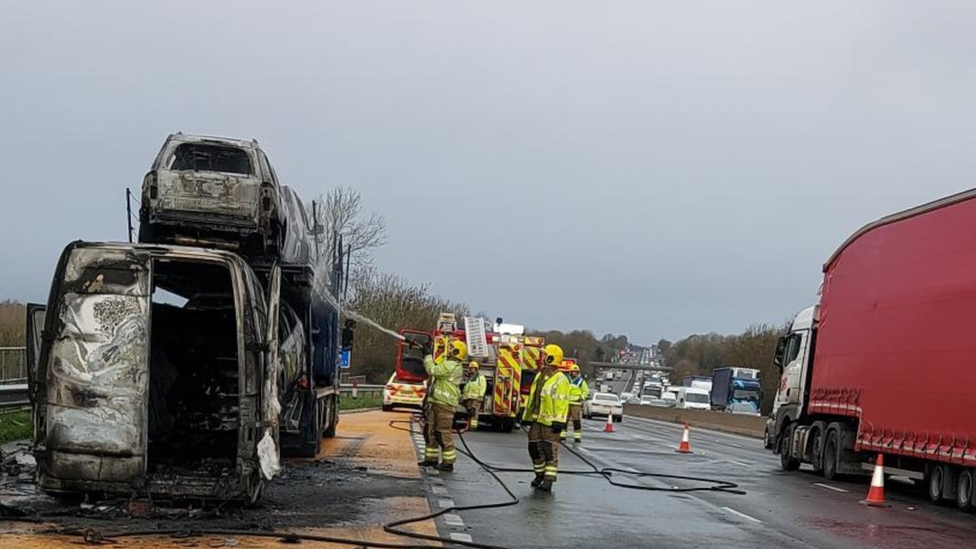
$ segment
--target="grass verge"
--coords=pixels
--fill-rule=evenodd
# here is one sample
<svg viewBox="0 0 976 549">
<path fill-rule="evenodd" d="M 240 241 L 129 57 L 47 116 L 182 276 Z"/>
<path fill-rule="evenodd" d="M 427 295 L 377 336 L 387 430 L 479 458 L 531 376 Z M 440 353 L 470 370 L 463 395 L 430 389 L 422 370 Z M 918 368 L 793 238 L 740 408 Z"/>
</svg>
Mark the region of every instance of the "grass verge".
<svg viewBox="0 0 976 549">
<path fill-rule="evenodd" d="M 6 413 L 0 413 L 0 444 L 15 440 L 27 439 L 31 437 L 33 433 L 33 429 L 30 411 L 21 411 Z"/>
<path fill-rule="evenodd" d="M 340 400 L 340 410 L 353 410 L 367 408 L 379 408 L 382 404 L 382 396 L 378 395 L 372 396 L 360 396 L 355 399 L 345 394 Z"/>
</svg>

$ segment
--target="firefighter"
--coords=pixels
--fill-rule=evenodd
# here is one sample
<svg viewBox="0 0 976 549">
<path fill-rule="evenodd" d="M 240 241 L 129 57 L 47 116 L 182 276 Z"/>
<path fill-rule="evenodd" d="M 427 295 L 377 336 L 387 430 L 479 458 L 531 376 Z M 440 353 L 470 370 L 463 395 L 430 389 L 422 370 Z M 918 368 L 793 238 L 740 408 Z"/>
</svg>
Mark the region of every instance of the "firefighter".
<svg viewBox="0 0 976 549">
<path fill-rule="evenodd" d="M 461 341 L 452 340 L 449 344 L 447 356 L 438 364 L 429 352 L 424 359 L 424 364 L 430 380 L 425 417 L 425 459 L 419 464 L 436 468 L 441 471 L 453 471 L 456 455 L 452 432 L 454 415 L 460 399 L 460 386 L 462 375 L 462 362 L 467 356 L 467 345 Z"/>
<path fill-rule="evenodd" d="M 552 485 L 557 480 L 558 460 L 557 451 L 561 432 L 565 429 L 569 410 L 571 384 L 568 379 L 558 368 L 563 359 L 563 351 L 559 346 L 550 344 L 545 347 L 543 355 L 543 366 L 534 380 L 523 416 L 523 424 L 529 424 L 528 439 L 528 451 L 533 463 L 535 478 L 530 484 L 541 491 L 551 491 Z"/>
<path fill-rule="evenodd" d="M 462 405 L 467 409 L 469 417 L 469 430 L 477 430 L 478 426 L 478 415 L 483 402 L 486 391 L 486 380 L 484 375 L 481 375 L 478 362 L 473 361 L 468 364 L 469 375 L 463 390 L 462 401 Z"/>
<path fill-rule="evenodd" d="M 570 381 L 570 395 L 569 418 L 572 422 L 574 443 L 582 443 L 582 426 L 581 422 L 582 410 L 582 404 L 589 396 L 590 392 L 586 382 L 581 375 L 579 365 L 573 364 L 569 367 Z M 562 431 L 561 436 L 561 440 L 566 441 L 568 428 Z"/>
</svg>

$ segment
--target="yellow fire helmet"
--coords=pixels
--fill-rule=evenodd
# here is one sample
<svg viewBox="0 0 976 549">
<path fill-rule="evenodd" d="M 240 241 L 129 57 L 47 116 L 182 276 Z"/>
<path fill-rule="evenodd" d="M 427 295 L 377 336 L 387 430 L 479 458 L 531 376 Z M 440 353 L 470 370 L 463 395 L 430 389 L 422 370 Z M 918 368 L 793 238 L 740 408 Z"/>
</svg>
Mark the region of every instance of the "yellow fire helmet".
<svg viewBox="0 0 976 549">
<path fill-rule="evenodd" d="M 476 361 L 472 361 L 468 364 L 468 368 L 471 369 L 479 369 L 480 366 L 479 365 Z"/>
<path fill-rule="evenodd" d="M 467 345 L 463 341 L 451 340 L 451 347 L 450 356 L 454 359 L 462 361 L 466 358 L 468 353 Z"/>
<path fill-rule="evenodd" d="M 572 373 L 578 373 L 580 372 L 580 368 L 578 364 L 574 363 L 569 366 L 569 371 Z"/>
<path fill-rule="evenodd" d="M 564 356 L 563 350 L 557 345 L 553 344 L 545 345 L 544 351 L 545 355 L 545 364 L 558 366 L 563 362 Z"/>
</svg>

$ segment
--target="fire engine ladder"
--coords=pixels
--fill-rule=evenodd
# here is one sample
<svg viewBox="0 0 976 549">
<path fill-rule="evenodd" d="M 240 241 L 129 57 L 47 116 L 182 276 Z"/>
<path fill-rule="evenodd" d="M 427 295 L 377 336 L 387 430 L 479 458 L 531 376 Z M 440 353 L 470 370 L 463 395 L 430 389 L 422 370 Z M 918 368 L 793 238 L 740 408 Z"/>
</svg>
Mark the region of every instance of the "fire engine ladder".
<svg viewBox="0 0 976 549">
<path fill-rule="evenodd" d="M 480 318 L 474 317 L 464 317 L 466 341 L 469 356 L 476 358 L 485 358 L 489 357 L 487 338 L 484 321 Z"/>
</svg>

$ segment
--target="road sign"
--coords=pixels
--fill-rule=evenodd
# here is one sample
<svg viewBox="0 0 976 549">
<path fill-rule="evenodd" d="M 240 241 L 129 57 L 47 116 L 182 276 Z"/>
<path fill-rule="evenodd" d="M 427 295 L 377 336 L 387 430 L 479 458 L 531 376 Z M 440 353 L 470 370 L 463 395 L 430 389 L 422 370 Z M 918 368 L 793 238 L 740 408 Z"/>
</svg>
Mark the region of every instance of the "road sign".
<svg viewBox="0 0 976 549">
<path fill-rule="evenodd" d="M 341 355 L 340 368 L 350 368 L 351 360 L 351 351 L 347 350 L 343 350 L 345 351 L 341 351 Z"/>
</svg>

